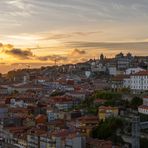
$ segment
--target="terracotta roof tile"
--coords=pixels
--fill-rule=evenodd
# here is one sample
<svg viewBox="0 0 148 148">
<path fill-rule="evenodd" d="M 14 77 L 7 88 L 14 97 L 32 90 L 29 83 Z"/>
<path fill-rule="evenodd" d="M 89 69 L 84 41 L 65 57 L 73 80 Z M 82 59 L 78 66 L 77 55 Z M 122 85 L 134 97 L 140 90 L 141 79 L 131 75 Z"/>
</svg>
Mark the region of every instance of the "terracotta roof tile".
<svg viewBox="0 0 148 148">
<path fill-rule="evenodd" d="M 146 76 L 144 75 L 148 76 L 148 70 L 144 71 L 141 71 L 134 74 L 132 75 L 136 76 L 140 76 L 138 75 L 142 76 Z"/>
</svg>

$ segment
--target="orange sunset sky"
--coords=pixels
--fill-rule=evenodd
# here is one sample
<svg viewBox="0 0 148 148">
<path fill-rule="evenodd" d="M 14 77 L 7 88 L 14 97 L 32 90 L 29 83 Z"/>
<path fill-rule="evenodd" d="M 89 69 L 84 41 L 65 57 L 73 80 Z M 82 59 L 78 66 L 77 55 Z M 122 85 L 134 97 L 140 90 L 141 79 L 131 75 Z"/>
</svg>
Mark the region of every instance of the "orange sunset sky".
<svg viewBox="0 0 148 148">
<path fill-rule="evenodd" d="M 4 73 L 10 70 L 20 68 L 25 68 L 29 65 L 32 67 L 39 67 L 43 65 L 53 65 L 55 60 L 56 60 L 58 64 L 75 63 L 87 60 L 91 58 L 98 58 L 99 54 L 103 53 L 108 57 L 112 57 L 117 53 L 122 51 L 124 53 L 130 52 L 136 55 L 148 55 L 148 0 L 0 0 L 0 72 Z"/>
</svg>

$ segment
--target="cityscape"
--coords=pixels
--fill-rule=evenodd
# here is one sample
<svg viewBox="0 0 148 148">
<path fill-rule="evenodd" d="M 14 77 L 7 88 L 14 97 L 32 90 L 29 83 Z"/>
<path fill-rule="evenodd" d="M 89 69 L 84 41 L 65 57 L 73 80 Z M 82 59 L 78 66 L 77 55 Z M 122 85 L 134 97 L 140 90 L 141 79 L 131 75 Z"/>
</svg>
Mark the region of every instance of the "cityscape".
<svg viewBox="0 0 148 148">
<path fill-rule="evenodd" d="M 2 147 L 41 148 L 55 148 L 70 147 L 89 148 L 132 147 L 140 147 L 140 143 L 145 148 L 147 145 L 147 133 L 146 128 L 148 128 L 148 69 L 148 56 L 134 56 L 130 53 L 125 54 L 119 53 L 113 58 L 107 58 L 102 53 L 98 58 L 81 63 L 58 66 L 58 65 L 43 67 L 36 69 L 20 69 L 8 72 L 9 74 L 1 75 L 0 80 L 1 84 L 0 89 L 0 115 L 1 119 L 0 134 Z"/>
<path fill-rule="evenodd" d="M 132 0 L 128 1 L 116 0 L 53 0 L 0 0 L 0 148 L 148 148 L 148 38 L 147 34 L 148 30 L 148 0 Z"/>
</svg>

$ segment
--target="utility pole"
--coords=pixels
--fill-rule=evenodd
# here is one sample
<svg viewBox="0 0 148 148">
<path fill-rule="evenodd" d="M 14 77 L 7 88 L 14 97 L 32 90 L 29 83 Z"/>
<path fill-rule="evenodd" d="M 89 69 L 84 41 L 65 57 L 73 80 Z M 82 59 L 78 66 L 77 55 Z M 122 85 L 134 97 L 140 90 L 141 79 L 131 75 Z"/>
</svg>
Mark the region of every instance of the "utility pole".
<svg viewBox="0 0 148 148">
<path fill-rule="evenodd" d="M 134 118 L 133 116 L 132 125 L 132 148 L 140 148 L 140 117 L 136 116 Z"/>
</svg>

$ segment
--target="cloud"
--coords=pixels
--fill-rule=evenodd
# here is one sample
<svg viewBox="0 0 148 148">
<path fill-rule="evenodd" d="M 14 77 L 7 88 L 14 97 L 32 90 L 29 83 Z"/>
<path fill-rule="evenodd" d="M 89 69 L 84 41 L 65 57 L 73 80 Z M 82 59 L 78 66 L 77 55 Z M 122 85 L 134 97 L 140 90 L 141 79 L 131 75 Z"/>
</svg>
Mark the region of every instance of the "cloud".
<svg viewBox="0 0 148 148">
<path fill-rule="evenodd" d="M 93 48 L 92 49 L 96 48 L 101 49 L 99 48 L 117 50 L 134 50 L 132 49 L 139 50 L 148 50 L 148 42 L 82 42 L 84 41 L 77 42 L 73 41 L 75 42 L 69 42 L 65 43 L 65 46 L 68 48 L 85 48 L 89 49 Z"/>
<path fill-rule="evenodd" d="M 67 62 L 68 63 L 74 61 L 75 63 L 78 59 L 79 62 L 81 58 L 82 59 L 84 60 L 84 55 L 85 57 L 86 51 L 84 50 L 75 49 L 73 50 L 69 53 L 66 55 L 55 55 L 41 56 L 36 56 L 36 60 L 45 61 L 52 61 L 53 63 L 53 61 L 65 63 Z"/>
<path fill-rule="evenodd" d="M 3 51 L 7 54 L 20 59 L 30 59 L 34 56 L 32 52 L 30 51 L 32 50 L 25 49 L 27 50 L 18 49 L 14 48 L 10 50 L 7 50 Z"/>
<path fill-rule="evenodd" d="M 84 37 L 89 36 L 95 34 L 102 33 L 102 31 L 91 31 L 89 32 L 77 32 L 63 33 L 41 33 L 40 36 L 39 40 L 53 40 L 64 39 L 73 37 L 82 36 L 82 37 L 86 36 Z"/>
<path fill-rule="evenodd" d="M 84 50 L 74 49 L 71 54 L 72 55 L 82 55 L 86 54 L 86 51 Z"/>
<path fill-rule="evenodd" d="M 8 0 L 3 4 L 5 4 L 4 7 L 5 5 L 7 9 L 7 6 L 10 10 L 10 8 L 14 10 L 13 11 L 9 11 L 8 14 L 13 17 L 18 16 L 27 17 L 25 16 L 30 16 L 35 13 L 34 12 L 32 9 L 35 7 L 29 3 L 28 3 L 23 0 Z"/>
<path fill-rule="evenodd" d="M 0 48 L 3 49 L 12 49 L 14 46 L 11 44 L 6 44 L 0 43 Z"/>
<path fill-rule="evenodd" d="M 49 61 L 47 60 L 54 61 L 64 61 L 68 59 L 67 57 L 59 55 L 50 55 L 46 56 L 36 57 L 38 60 L 43 61 Z"/>
<path fill-rule="evenodd" d="M 1 42 L 0 44 L 0 48 L 2 48 L 2 51 L 1 52 L 7 55 L 9 55 L 20 60 L 27 60 L 29 59 L 33 61 L 53 61 L 51 62 L 56 61 L 64 61 L 68 59 L 68 57 L 66 56 L 53 54 L 45 56 L 38 56 L 34 54 L 33 53 L 31 49 L 27 48 L 28 49 L 14 48 L 14 46 L 10 44 L 3 45 Z M 84 51 L 78 51 L 80 50 L 76 51 L 81 53 Z"/>
<path fill-rule="evenodd" d="M 6 65 L 6 63 L 0 63 L 0 65 Z"/>
</svg>

